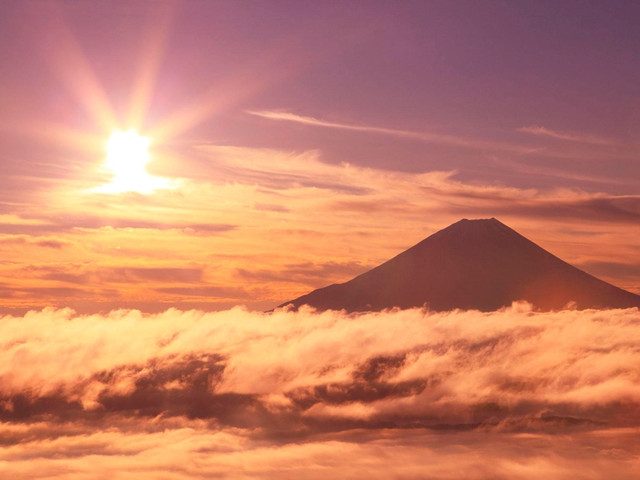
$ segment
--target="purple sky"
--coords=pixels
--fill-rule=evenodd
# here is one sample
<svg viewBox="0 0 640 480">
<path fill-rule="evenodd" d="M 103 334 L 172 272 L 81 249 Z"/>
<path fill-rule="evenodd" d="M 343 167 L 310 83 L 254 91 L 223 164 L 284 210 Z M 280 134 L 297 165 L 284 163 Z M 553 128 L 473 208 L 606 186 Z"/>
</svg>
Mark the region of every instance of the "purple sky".
<svg viewBox="0 0 640 480">
<path fill-rule="evenodd" d="M 132 91 L 132 83 L 139 71 L 144 39 L 167 16 L 171 17 L 164 59 L 160 65 L 147 122 L 168 115 L 179 107 L 201 101 L 206 92 L 220 88 L 222 107 L 182 134 L 182 139 L 203 139 L 215 143 L 288 149 L 322 149 L 324 160 L 412 171 L 457 169 L 461 179 L 540 187 L 559 185 L 621 193 L 636 193 L 640 174 L 637 137 L 640 130 L 640 62 L 638 58 L 640 6 L 632 2 L 477 1 L 331 2 L 291 1 L 247 2 L 179 2 L 168 14 L 162 2 L 57 2 L 3 2 L 0 23 L 0 88 L 5 120 L 13 115 L 41 118 L 85 129 L 90 120 L 45 61 L 60 52 L 59 31 L 64 24 L 71 31 L 115 108 L 124 116 Z M 518 156 L 509 151 L 424 142 L 388 136 L 270 122 L 247 115 L 246 110 L 276 110 L 342 123 L 433 133 L 542 149 Z M 522 132 L 522 127 L 538 127 L 572 137 L 601 137 L 611 144 L 597 145 Z M 5 138 L 4 161 L 29 161 L 33 153 Z"/>
</svg>

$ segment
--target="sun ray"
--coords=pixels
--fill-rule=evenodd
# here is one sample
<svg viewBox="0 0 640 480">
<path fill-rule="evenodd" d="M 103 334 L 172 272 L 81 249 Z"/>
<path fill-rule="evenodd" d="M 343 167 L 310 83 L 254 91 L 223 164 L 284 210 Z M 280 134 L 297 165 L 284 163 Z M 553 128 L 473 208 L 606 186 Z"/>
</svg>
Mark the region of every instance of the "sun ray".
<svg viewBox="0 0 640 480">
<path fill-rule="evenodd" d="M 147 111 L 160 67 L 165 55 L 167 42 L 173 27 L 177 14 L 178 4 L 175 2 L 158 5 L 158 11 L 153 13 L 153 21 L 149 20 L 148 25 L 149 32 L 145 38 L 141 50 L 138 72 L 134 79 L 126 124 L 131 128 L 140 129 Z"/>
<path fill-rule="evenodd" d="M 77 41 L 64 20 L 64 15 L 59 5 L 46 3 L 41 7 L 46 8 L 49 20 L 56 23 L 54 42 L 48 42 L 46 46 L 47 50 L 42 52 L 43 57 L 53 71 L 63 83 L 69 92 L 77 98 L 79 102 L 87 111 L 95 122 L 107 131 L 115 127 L 118 122 L 114 111 L 110 103 L 107 95 Z M 56 48 L 50 47 L 52 43 Z"/>
<path fill-rule="evenodd" d="M 266 52 L 233 74 L 229 74 L 196 98 L 192 102 L 156 124 L 152 128 L 151 132 L 155 138 L 167 139 L 177 136 L 195 127 L 214 115 L 223 111 L 244 101 L 275 83 L 292 75 L 298 68 L 293 65 L 282 64 L 282 59 L 286 57 L 287 49 L 283 49 L 283 53 L 279 51 Z M 260 72 L 259 76 L 256 72 Z"/>
<path fill-rule="evenodd" d="M 24 121 L 9 123 L 0 123 L 0 130 L 32 139 L 37 142 L 44 142 L 65 147 L 84 152 L 95 153 L 100 151 L 100 147 L 103 137 L 95 133 L 81 131 L 75 128 L 61 124 L 56 122 L 33 119 L 28 122 Z"/>
</svg>

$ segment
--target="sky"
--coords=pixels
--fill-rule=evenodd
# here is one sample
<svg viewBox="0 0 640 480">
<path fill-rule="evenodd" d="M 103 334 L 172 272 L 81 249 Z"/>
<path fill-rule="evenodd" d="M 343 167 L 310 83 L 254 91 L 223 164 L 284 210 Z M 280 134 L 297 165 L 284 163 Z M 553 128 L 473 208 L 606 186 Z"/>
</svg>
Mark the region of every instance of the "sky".
<svg viewBox="0 0 640 480">
<path fill-rule="evenodd" d="M 419 1 L 267 2 L 189 0 L 172 2 L 0 1 L 0 305 L 2 312 L 18 314 L 50 306 L 91 313 L 129 307 L 157 313 L 170 307 L 215 311 L 241 304 L 260 312 L 326 284 L 345 281 L 386 260 L 459 219 L 495 217 L 564 260 L 620 287 L 640 294 L 640 62 L 638 58 L 640 6 L 632 2 Z M 110 169 L 106 144 L 114 131 L 133 130 L 149 139 L 149 160 L 140 176 Z"/>
</svg>

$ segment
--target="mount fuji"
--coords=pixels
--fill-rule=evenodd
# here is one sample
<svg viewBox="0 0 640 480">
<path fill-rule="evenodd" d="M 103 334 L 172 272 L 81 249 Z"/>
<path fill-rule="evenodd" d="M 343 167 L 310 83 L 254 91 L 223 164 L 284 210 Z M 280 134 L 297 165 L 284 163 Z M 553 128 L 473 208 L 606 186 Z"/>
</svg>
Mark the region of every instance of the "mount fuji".
<svg viewBox="0 0 640 480">
<path fill-rule="evenodd" d="M 284 303 L 280 307 L 291 305 L 296 308 L 306 304 L 319 310 L 374 311 L 397 307 L 406 308 L 425 306 L 431 310 L 474 309 L 484 311 L 492 311 L 521 300 L 531 303 L 535 309 L 543 311 L 559 310 L 568 307 L 583 309 L 640 307 L 640 296 L 609 284 L 561 260 L 494 218 L 474 220 L 463 219 L 436 233 L 384 263 L 344 283 L 330 285 Z"/>
</svg>

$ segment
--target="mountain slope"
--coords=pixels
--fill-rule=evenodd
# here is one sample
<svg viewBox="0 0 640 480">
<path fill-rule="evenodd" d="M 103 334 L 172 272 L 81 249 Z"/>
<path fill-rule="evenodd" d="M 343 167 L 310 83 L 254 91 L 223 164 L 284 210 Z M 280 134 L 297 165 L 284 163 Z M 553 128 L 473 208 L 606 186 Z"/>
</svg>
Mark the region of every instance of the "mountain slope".
<svg viewBox="0 0 640 480">
<path fill-rule="evenodd" d="M 432 310 L 471 309 L 491 311 L 519 300 L 525 300 L 544 311 L 561 309 L 573 301 L 579 309 L 611 307 L 615 308 L 640 307 L 640 296 L 621 289 L 596 278 L 562 261 L 497 220 L 493 218 L 477 220 L 464 219 L 432 235 L 399 255 L 345 283 L 329 285 L 279 306 L 291 304 L 296 307 L 307 304 L 321 310 L 342 309 L 349 311 L 376 311 L 394 307 L 407 308 L 426 305 Z"/>
</svg>

